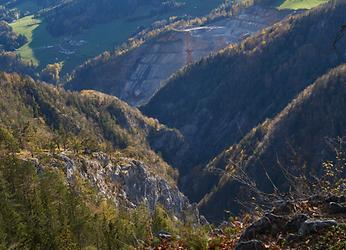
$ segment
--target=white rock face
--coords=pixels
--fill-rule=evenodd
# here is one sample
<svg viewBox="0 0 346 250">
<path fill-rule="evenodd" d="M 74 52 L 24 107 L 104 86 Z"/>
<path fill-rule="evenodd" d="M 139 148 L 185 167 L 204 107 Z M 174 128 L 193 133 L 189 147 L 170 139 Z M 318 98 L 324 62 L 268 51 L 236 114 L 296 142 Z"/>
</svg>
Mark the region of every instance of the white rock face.
<svg viewBox="0 0 346 250">
<path fill-rule="evenodd" d="M 61 153 L 58 157 L 64 162 L 66 175 L 67 179 L 70 183 L 74 181 L 74 176 L 78 175 L 89 182 L 98 189 L 101 194 L 108 198 L 113 200 L 118 206 L 125 206 L 131 208 L 138 206 L 139 204 L 146 203 L 151 211 L 159 204 L 163 206 L 168 212 L 180 219 L 185 219 L 185 215 L 193 216 L 196 221 L 199 221 L 199 215 L 196 206 L 190 204 L 186 196 L 183 195 L 175 185 L 170 183 L 162 177 L 155 175 L 149 171 L 149 167 L 142 162 L 133 159 L 123 158 L 119 159 L 119 162 L 112 162 L 107 155 L 100 153 L 96 153 L 89 157 L 84 156 L 78 159 L 75 159 L 67 154 Z"/>
<path fill-rule="evenodd" d="M 168 31 L 149 41 L 122 56 L 113 58 L 108 61 L 100 62 L 95 66 L 95 71 L 92 69 L 77 76 L 71 86 L 74 89 L 79 89 L 90 88 L 116 96 L 134 106 L 139 106 L 148 102 L 157 91 L 165 85 L 165 81 L 173 74 L 188 64 L 199 60 L 232 44 L 236 44 L 245 38 L 278 21 L 284 18 L 290 12 L 286 11 L 281 12 L 272 8 L 268 9 L 258 6 L 254 6 L 242 11 L 238 16 L 223 18 L 214 21 L 201 27 L 184 28 Z M 100 72 L 104 73 L 102 75 L 98 74 Z"/>
<path fill-rule="evenodd" d="M 207 27 L 197 27 L 192 29 L 172 31 L 149 43 L 144 45 L 135 52 L 129 55 L 129 57 L 137 57 L 138 61 L 133 58 L 129 58 L 129 61 L 135 61 L 135 64 L 130 66 L 134 69 L 126 81 L 124 89 L 119 94 L 115 93 L 122 99 L 133 105 L 138 106 L 144 104 L 165 84 L 164 81 L 175 72 L 189 63 L 187 52 L 189 46 L 191 50 L 192 62 L 195 62 L 210 54 L 219 50 L 231 44 L 237 43 L 246 37 L 266 27 L 283 18 L 287 12 L 281 13 L 274 9 L 265 9 L 258 7 L 252 7 L 245 10 L 236 17 L 225 18 L 208 24 Z M 189 34 L 189 44 L 186 43 L 186 38 L 188 32 Z"/>
</svg>

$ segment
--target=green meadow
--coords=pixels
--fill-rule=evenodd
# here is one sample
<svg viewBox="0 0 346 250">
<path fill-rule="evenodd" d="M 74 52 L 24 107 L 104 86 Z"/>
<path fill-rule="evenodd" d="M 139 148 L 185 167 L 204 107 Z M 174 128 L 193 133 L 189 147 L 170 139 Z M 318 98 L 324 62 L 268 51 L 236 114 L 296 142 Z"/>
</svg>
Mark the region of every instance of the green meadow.
<svg viewBox="0 0 346 250">
<path fill-rule="evenodd" d="M 278 9 L 290 9 L 294 10 L 305 9 L 310 9 L 316 7 L 321 4 L 328 2 L 330 0 L 285 0 L 284 2 L 279 5 Z"/>
</svg>

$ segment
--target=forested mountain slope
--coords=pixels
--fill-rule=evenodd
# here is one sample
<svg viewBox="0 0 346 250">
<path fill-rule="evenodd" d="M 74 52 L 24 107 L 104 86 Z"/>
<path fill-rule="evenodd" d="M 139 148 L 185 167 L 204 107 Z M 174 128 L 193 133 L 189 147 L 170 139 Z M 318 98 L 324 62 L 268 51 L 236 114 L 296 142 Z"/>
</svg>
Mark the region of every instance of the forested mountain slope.
<svg viewBox="0 0 346 250">
<path fill-rule="evenodd" d="M 95 248 L 102 249 L 127 249 L 159 246 L 161 237 L 173 237 L 173 244 L 178 247 L 203 249 L 207 247 L 210 228 L 201 226 L 198 210 L 179 190 L 176 184 L 177 172 L 162 159 L 179 166 L 179 160 L 188 146 L 179 132 L 165 127 L 156 120 L 143 116 L 140 111 L 113 97 L 93 91 L 71 92 L 13 73 L 0 73 L 0 248 L 65 249 Z"/>
<path fill-rule="evenodd" d="M 4 73 L 2 77 L 2 105 L 1 120 L 5 126 L 21 126 L 27 122 L 37 123 L 37 119 L 46 121 L 43 123 L 48 126 L 52 132 L 57 131 L 78 136 L 82 139 L 86 139 L 103 144 L 109 144 L 107 147 L 123 149 L 133 146 L 140 145 L 143 150 L 150 149 L 151 146 L 165 155 L 164 142 L 172 141 L 168 145 L 176 145 L 174 151 L 178 152 L 184 148 L 183 137 L 175 130 L 169 129 L 159 123 L 155 120 L 144 116 L 136 109 L 131 107 L 114 97 L 91 91 L 85 91 L 80 94 L 79 93 L 67 92 L 62 89 L 37 82 L 27 77 L 22 77 L 16 74 L 8 74 Z M 170 152 L 173 160 L 174 153 Z"/>
<path fill-rule="evenodd" d="M 170 162 L 176 165 L 177 159 L 187 146 L 179 133 L 163 126 L 153 119 L 145 118 L 140 112 L 115 98 L 91 91 L 87 91 L 80 93 L 72 93 L 35 81 L 28 77 L 22 77 L 16 74 L 1 73 L 0 95 L 0 119 L 1 127 L 14 136 L 19 145 L 19 155 L 24 159 L 36 158 L 40 165 L 54 165 L 54 161 L 65 162 L 67 176 L 73 173 L 83 173 L 89 177 L 85 178 L 108 197 L 114 195 L 113 199 L 118 201 L 117 197 L 121 192 L 112 191 L 111 186 L 118 182 L 124 190 L 129 187 L 127 197 L 125 192 L 124 200 L 133 198 L 131 202 L 138 204 L 147 196 L 153 198 L 157 195 L 164 201 L 165 192 L 172 193 L 184 197 L 175 186 L 176 172 L 153 151 L 158 152 Z M 165 186 L 154 194 L 149 195 L 151 188 L 157 188 L 161 185 Z M 132 190 L 132 185 L 138 181 L 145 186 Z M 147 189 L 148 194 L 142 192 L 140 188 Z M 102 168 L 108 165 L 112 167 L 107 170 Z M 158 184 L 149 183 L 158 180 Z M 121 173 L 127 173 L 124 178 Z M 183 207 L 176 202 L 173 204 Z M 118 172 L 119 177 L 114 176 Z M 131 184 L 126 184 L 128 180 Z"/>
<path fill-rule="evenodd" d="M 292 16 L 235 46 L 230 46 L 216 55 L 207 58 L 182 70 L 172 77 L 167 83 L 142 110 L 147 115 L 158 118 L 162 122 L 168 125 L 179 129 L 194 148 L 187 156 L 186 163 L 181 168 L 181 172 L 185 174 L 190 171 L 191 166 L 207 162 L 228 146 L 236 143 L 254 127 L 268 118 L 274 117 L 280 111 L 302 90 L 331 68 L 345 61 L 346 44 L 344 40 L 340 41 L 334 50 L 333 44 L 342 24 L 346 23 L 346 1 L 337 1 L 296 16 Z M 187 186 L 191 186 L 190 181 L 186 181 Z M 199 196 L 190 195 L 198 200 Z"/>
<path fill-rule="evenodd" d="M 211 162 L 205 171 L 223 173 L 219 183 L 210 194 L 206 195 L 201 204 L 202 211 L 214 218 L 220 218 L 220 211 L 230 209 L 234 212 L 240 208 L 242 202 L 246 202 L 254 194 L 253 187 L 263 192 L 270 193 L 274 192 L 276 188 L 285 192 L 290 190 L 301 195 L 310 195 L 312 186 L 307 180 L 312 181 L 323 173 L 323 163 L 329 162 L 334 170 L 341 166 L 335 165 L 335 159 L 343 159 L 343 151 L 345 146 L 346 120 L 344 114 L 346 110 L 346 65 L 344 64 L 320 77 L 315 83 L 304 90 L 282 111 L 272 119 L 266 121 L 249 132 L 239 143 L 232 146 Z M 339 177 L 346 178 L 344 170 Z M 339 185 L 336 183 L 329 183 L 330 187 Z M 340 170 L 345 169 L 342 165 Z"/>
<path fill-rule="evenodd" d="M 75 32 L 79 32 L 97 23 L 105 22 L 120 17 L 126 17 L 129 13 L 133 13 L 140 6 L 160 5 L 162 2 L 159 0 L 152 0 L 144 2 L 133 0 L 129 1 L 111 0 L 101 1 L 79 0 L 65 1 L 60 5 L 44 14 L 45 17 L 48 22 L 48 30 L 54 35 L 71 34 Z"/>
</svg>

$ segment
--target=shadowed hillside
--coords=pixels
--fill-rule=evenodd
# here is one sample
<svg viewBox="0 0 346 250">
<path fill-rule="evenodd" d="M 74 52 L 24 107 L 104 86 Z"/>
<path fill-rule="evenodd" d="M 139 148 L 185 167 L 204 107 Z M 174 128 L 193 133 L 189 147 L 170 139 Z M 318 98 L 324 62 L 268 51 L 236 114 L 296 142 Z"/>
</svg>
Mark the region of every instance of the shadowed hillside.
<svg viewBox="0 0 346 250">
<path fill-rule="evenodd" d="M 302 90 L 331 68 L 345 61 L 346 44 L 344 40 L 338 43 L 337 48 L 333 50 L 333 44 L 342 24 L 346 22 L 345 12 L 346 4 L 343 0 L 331 3 L 296 16 L 291 16 L 284 21 L 264 30 L 259 34 L 246 40 L 239 45 L 230 47 L 213 56 L 205 59 L 180 71 L 170 79 L 164 88 L 159 91 L 149 103 L 141 109 L 145 114 L 155 117 L 169 126 L 177 128 L 182 132 L 193 147 L 192 151 L 186 157 L 186 163 L 181 167 L 181 171 L 184 176 L 190 171 L 192 166 L 207 162 L 228 146 L 236 143 L 254 127 L 267 118 L 271 118 L 280 111 Z M 197 200 L 204 194 L 197 190 L 197 195 L 192 191 L 189 196 Z M 182 183 L 187 185 L 186 190 L 191 190 L 191 177 Z M 194 173 L 199 173 L 198 168 Z"/>
<path fill-rule="evenodd" d="M 230 209 L 235 213 L 241 206 L 241 202 L 245 202 L 254 194 L 252 189 L 248 185 L 252 180 L 258 190 L 271 194 L 276 188 L 285 192 L 291 191 L 301 194 L 309 195 L 309 186 L 301 185 L 300 181 L 305 176 L 309 179 L 321 175 L 323 163 L 336 158 L 340 146 L 344 145 L 346 130 L 346 121 L 343 115 L 346 111 L 346 64 L 332 70 L 303 91 L 281 112 L 274 118 L 266 121 L 249 132 L 240 142 L 225 151 L 208 165 L 207 172 L 223 173 L 219 182 L 210 194 L 206 195 L 201 204 L 201 210 L 213 218 L 220 217 L 220 210 Z"/>
</svg>

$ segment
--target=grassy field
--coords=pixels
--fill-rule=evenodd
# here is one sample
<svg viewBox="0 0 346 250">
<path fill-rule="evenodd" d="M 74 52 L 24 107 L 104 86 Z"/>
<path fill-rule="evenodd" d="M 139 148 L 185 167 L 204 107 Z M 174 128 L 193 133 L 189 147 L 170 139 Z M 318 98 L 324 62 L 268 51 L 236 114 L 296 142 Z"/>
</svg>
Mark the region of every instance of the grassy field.
<svg viewBox="0 0 346 250">
<path fill-rule="evenodd" d="M 125 23 L 119 20 L 104 24 L 96 25 L 82 34 L 66 37 L 61 37 L 57 38 L 50 35 L 46 28 L 46 24 L 40 20 L 36 19 L 32 16 L 27 16 L 19 20 L 11 25 L 17 33 L 23 34 L 27 36 L 29 42 L 19 49 L 18 52 L 24 61 L 32 62 L 41 68 L 50 63 L 59 62 L 64 62 L 64 72 L 68 72 L 78 65 L 82 63 L 88 58 L 96 56 L 106 50 L 112 49 L 115 45 L 120 44 L 126 40 L 137 28 L 140 25 L 150 24 L 152 21 L 147 21 L 139 23 L 137 22 Z M 82 40 L 86 43 L 79 45 L 71 45 L 70 40 L 77 43 Z"/>
<path fill-rule="evenodd" d="M 278 9 L 291 9 L 295 10 L 302 9 L 310 9 L 315 7 L 321 4 L 328 2 L 330 0 L 285 0 L 284 2 L 279 5 Z"/>
<path fill-rule="evenodd" d="M 122 19 L 118 19 L 108 23 L 95 25 L 81 34 L 73 36 L 56 38 L 51 36 L 47 31 L 44 20 L 35 19 L 32 15 L 22 18 L 11 24 L 11 25 L 16 32 L 27 36 L 29 42 L 18 50 L 21 57 L 26 61 L 32 62 L 42 68 L 51 63 L 58 62 L 64 62 L 63 74 L 69 72 L 89 58 L 95 57 L 106 50 L 112 50 L 117 46 L 124 42 L 137 31 L 139 26 L 148 26 L 155 21 L 164 19 L 170 16 L 181 16 L 185 14 L 193 16 L 200 16 L 208 14 L 214 8 L 220 4 L 223 0 L 194 0 L 186 1 L 185 7 L 167 13 L 163 13 L 159 16 L 149 17 L 150 9 L 145 7 L 138 10 L 133 14 L 133 17 L 140 16 L 148 16 L 145 18 L 129 21 Z M 27 8 L 31 6 L 24 6 Z"/>
<path fill-rule="evenodd" d="M 28 16 L 18 20 L 14 23 L 10 24 L 14 30 L 17 33 L 25 35 L 27 37 L 29 42 L 20 48 L 18 51 L 22 58 L 26 61 L 30 61 L 37 66 L 39 62 L 35 56 L 34 53 L 32 46 L 33 38 L 33 32 L 41 25 L 41 21 L 37 19 L 34 19 L 33 16 Z"/>
</svg>

